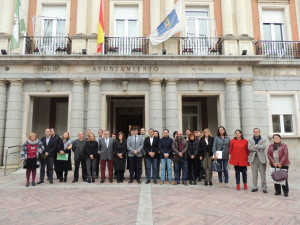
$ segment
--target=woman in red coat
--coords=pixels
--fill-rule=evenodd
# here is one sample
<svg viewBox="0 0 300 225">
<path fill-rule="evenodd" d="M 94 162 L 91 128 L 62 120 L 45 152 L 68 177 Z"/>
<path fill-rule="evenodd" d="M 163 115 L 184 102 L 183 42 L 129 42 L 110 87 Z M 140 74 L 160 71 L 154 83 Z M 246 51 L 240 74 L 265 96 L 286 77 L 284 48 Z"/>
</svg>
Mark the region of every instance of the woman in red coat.
<svg viewBox="0 0 300 225">
<path fill-rule="evenodd" d="M 237 186 L 237 190 L 240 190 L 240 172 L 242 172 L 243 181 L 244 185 L 244 189 L 246 190 L 248 189 L 247 184 L 247 166 L 249 166 L 248 159 L 249 152 L 248 147 L 248 141 L 244 138 L 241 130 L 236 130 L 235 133 L 235 138 L 231 140 L 229 154 L 231 155 L 229 163 L 232 165 L 234 165 L 236 181 Z"/>
</svg>

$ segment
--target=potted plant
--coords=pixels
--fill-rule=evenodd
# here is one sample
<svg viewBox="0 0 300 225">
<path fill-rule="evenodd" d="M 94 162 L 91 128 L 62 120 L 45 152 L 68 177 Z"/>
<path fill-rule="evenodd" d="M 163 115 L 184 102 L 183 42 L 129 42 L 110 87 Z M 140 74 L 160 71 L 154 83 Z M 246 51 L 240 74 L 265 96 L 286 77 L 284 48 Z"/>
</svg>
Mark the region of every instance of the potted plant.
<svg viewBox="0 0 300 225">
<path fill-rule="evenodd" d="M 183 50 L 183 54 L 186 55 L 193 55 L 194 52 L 192 48 L 184 48 Z"/>
</svg>

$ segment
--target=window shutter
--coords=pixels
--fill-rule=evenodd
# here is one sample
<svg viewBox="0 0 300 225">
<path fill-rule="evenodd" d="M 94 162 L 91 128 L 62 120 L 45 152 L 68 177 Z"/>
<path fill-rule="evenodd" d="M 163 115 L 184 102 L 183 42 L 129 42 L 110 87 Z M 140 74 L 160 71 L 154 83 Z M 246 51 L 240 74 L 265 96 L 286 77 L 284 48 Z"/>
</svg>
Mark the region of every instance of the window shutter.
<svg viewBox="0 0 300 225">
<path fill-rule="evenodd" d="M 294 114 L 294 100 L 293 96 L 271 96 L 271 110 L 272 114 Z"/>
</svg>

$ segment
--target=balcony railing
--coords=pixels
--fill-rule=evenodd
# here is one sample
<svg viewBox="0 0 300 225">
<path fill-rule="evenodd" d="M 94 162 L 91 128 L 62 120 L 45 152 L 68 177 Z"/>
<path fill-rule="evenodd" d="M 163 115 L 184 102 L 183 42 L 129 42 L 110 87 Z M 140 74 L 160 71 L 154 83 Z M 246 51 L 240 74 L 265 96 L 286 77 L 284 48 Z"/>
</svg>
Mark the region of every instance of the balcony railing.
<svg viewBox="0 0 300 225">
<path fill-rule="evenodd" d="M 149 54 L 149 39 L 144 37 L 105 37 L 105 47 L 104 54 L 115 55 L 144 55 Z"/>
<path fill-rule="evenodd" d="M 257 41 L 255 44 L 256 51 L 256 55 L 263 55 L 267 57 L 268 58 L 273 58 L 294 59 L 300 59 L 300 42 L 286 41 Z"/>
<path fill-rule="evenodd" d="M 51 36 L 36 36 L 34 37 L 26 37 L 25 40 L 26 43 L 25 48 L 25 54 L 29 54 L 50 55 L 66 55 L 71 53 L 71 47 L 72 41 L 69 37 L 61 36 L 55 36 L 57 37 Z"/>
<path fill-rule="evenodd" d="M 222 43 L 220 38 L 214 37 L 181 37 L 180 40 L 180 55 L 194 55 L 198 56 L 215 55 L 222 55 Z"/>
</svg>

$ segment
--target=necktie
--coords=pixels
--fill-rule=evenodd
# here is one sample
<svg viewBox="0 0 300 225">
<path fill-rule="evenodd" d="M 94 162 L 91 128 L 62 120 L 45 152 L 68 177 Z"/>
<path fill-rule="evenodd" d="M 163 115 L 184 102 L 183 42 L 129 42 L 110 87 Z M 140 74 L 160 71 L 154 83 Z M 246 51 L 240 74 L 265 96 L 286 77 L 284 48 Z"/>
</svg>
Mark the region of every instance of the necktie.
<svg viewBox="0 0 300 225">
<path fill-rule="evenodd" d="M 108 139 L 106 139 L 106 145 L 108 149 Z"/>
<path fill-rule="evenodd" d="M 135 136 L 135 146 L 136 144 L 136 134 Z"/>
</svg>

